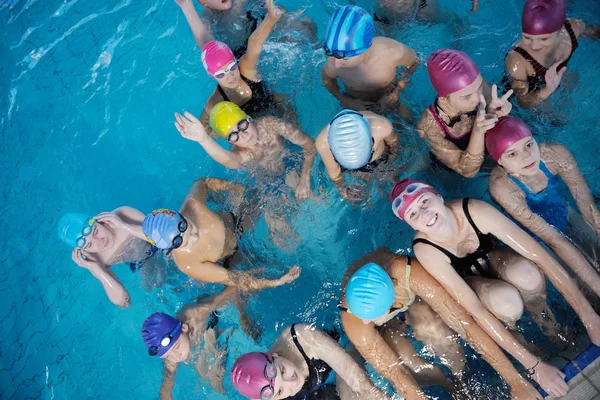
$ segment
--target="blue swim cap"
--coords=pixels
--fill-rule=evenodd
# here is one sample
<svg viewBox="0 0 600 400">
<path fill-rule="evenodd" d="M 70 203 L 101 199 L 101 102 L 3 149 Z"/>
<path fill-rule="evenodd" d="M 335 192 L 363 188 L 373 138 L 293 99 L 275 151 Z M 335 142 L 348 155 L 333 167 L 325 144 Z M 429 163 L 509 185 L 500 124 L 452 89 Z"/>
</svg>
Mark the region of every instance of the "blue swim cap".
<svg viewBox="0 0 600 400">
<path fill-rule="evenodd" d="M 173 243 L 175 238 L 179 236 L 183 237 L 183 233 L 187 227 L 187 223 L 183 217 L 178 212 L 166 209 L 159 209 L 147 214 L 144 220 L 142 226 L 143 231 L 150 243 L 160 249 L 174 249 Z M 180 231 L 180 227 L 185 222 L 184 226 Z"/>
<path fill-rule="evenodd" d="M 332 153 L 337 162 L 343 167 L 350 170 L 358 169 L 366 165 L 371 160 L 373 142 L 369 123 L 363 115 L 357 112 L 350 110 L 343 110 L 335 116 L 328 126 L 328 142 Z"/>
<path fill-rule="evenodd" d="M 179 320 L 167 314 L 161 312 L 157 312 L 148 317 L 143 323 L 141 331 L 142 338 L 149 351 L 157 351 L 153 355 L 163 356 L 176 342 L 181 335 L 182 325 Z M 171 338 L 167 346 L 162 346 L 161 342 L 164 338 L 170 336 Z"/>
<path fill-rule="evenodd" d="M 374 33 L 374 24 L 372 16 L 366 11 L 358 6 L 347 5 L 336 10 L 330 19 L 325 39 L 324 47 L 327 52 L 331 52 L 346 53 L 345 56 L 350 57 L 364 53 L 372 44 Z"/>
<path fill-rule="evenodd" d="M 66 213 L 58 223 L 58 235 L 61 240 L 69 246 L 73 248 L 77 246 L 76 242 L 82 235 L 83 229 L 93 217 L 79 213 Z"/>
<path fill-rule="evenodd" d="M 393 283 L 390 277 L 385 270 L 375 263 L 368 263 L 353 274 L 348 283 L 346 289 L 346 297 L 350 311 L 359 318 L 367 320 L 373 320 L 381 317 L 387 313 L 395 300 L 395 291 Z"/>
</svg>

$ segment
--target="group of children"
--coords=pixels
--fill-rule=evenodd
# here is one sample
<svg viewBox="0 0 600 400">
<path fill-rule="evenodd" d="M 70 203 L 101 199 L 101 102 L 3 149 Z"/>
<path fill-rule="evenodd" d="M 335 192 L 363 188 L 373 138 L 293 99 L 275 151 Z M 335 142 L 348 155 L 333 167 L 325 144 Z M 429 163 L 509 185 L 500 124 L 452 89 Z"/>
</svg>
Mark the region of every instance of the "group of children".
<svg viewBox="0 0 600 400">
<path fill-rule="evenodd" d="M 425 398 L 422 386 L 440 385 L 452 390 L 463 383 L 466 357 L 456 334 L 470 344 L 506 381 L 514 399 L 542 399 L 540 393 L 519 373 L 502 350 L 513 356 L 548 395 L 564 396 L 568 389 L 563 373 L 531 352 L 509 331 L 526 310 L 550 341 L 558 343 L 555 318 L 546 301 L 546 276 L 580 318 L 593 344 L 600 345 L 600 318 L 571 276 L 575 276 L 595 296 L 600 296 L 597 252 L 600 216 L 589 188 L 569 150 L 559 143 L 538 143 L 524 121 L 510 115 L 512 93 L 522 108 L 544 103 L 558 87 L 580 37 L 600 38 L 600 29 L 577 19 L 567 19 L 565 0 L 526 0 L 522 18 L 522 38 L 506 56 L 507 80 L 512 88 L 502 95 L 485 81 L 469 55 L 454 49 L 435 50 L 425 63 L 438 98 L 426 108 L 416 126 L 419 134 L 430 146 L 432 165 L 471 178 L 488 162 L 495 164 L 489 176 L 490 195 L 517 223 L 484 201 L 466 198 L 445 202 L 439 191 L 428 183 L 407 178 L 395 183 L 390 195 L 391 211 L 415 230 L 412 256 L 397 255 L 383 246 L 352 263 L 343 277 L 339 308 L 344 331 L 353 346 L 343 349 L 333 335 L 301 322 L 284 328 L 269 351 L 242 354 L 228 373 L 233 385 L 244 397 L 261 400 L 330 398 L 353 399 L 390 399 L 367 377 L 363 359 L 392 384 L 394 390 L 408 400 Z M 396 129 L 384 114 L 404 114 L 399 96 L 419 63 L 415 50 L 387 37 L 374 37 L 374 18 L 359 6 L 340 6 L 331 17 L 323 45 L 327 59 L 322 72 L 323 84 L 343 107 L 314 139 L 300 129 L 288 100 L 268 89 L 256 67 L 265 42 L 278 20 L 287 17 L 286 28 L 314 34 L 312 21 L 290 17 L 270 0 L 266 0 L 266 15 L 261 18 L 242 0 L 199 0 L 214 26 L 204 23 L 191 0 L 177 0 L 200 49 L 203 67 L 218 84 L 199 118 L 187 112 L 175 114 L 175 126 L 184 138 L 197 142 L 212 159 L 230 169 L 256 168 L 270 181 L 292 189 L 298 202 L 312 198 L 311 173 L 317 152 L 341 197 L 355 203 L 366 199 L 362 186 L 345 182 L 347 174 L 372 178 L 385 165 L 391 165 L 403 145 Z M 237 250 L 240 237 L 252 222 L 254 212 L 243 185 L 213 177 L 196 180 L 179 210 L 160 209 L 146 215 L 127 206 L 94 217 L 69 212 L 59 223 L 59 237 L 74 249 L 72 255 L 76 264 L 89 270 L 102 284 L 111 302 L 123 308 L 131 302 L 127 291 L 108 267 L 127 262 L 134 271 L 153 259 L 160 250 L 171 257 L 179 269 L 193 279 L 226 285 L 221 293 L 184 307 L 176 316 L 156 312 L 144 321 L 141 333 L 150 355 L 164 359 L 164 376 L 160 399 L 170 399 L 177 365 L 189 358 L 195 346 L 215 344 L 216 311 L 229 301 L 239 309 L 241 328 L 255 339 L 259 332 L 244 308 L 240 293 L 288 284 L 298 277 L 301 269 L 295 265 L 278 279 L 266 279 L 257 271 L 236 269 L 244 261 Z M 432 348 L 455 377 L 451 383 L 441 369 L 420 357 L 404 333 L 410 325 L 416 338 Z M 218 369 L 206 364 L 200 374 L 218 390 L 222 389 Z M 283 229 L 277 210 L 266 208 L 265 218 L 271 234 Z M 228 210 L 213 210 L 206 204 L 219 191 L 228 195 Z M 302 148 L 299 172 L 289 166 L 293 154 L 286 141 Z M 560 178 L 566 183 L 579 210 L 574 210 L 557 188 Z M 235 49 L 213 39 L 213 33 L 236 44 Z M 335 387 L 325 384 L 332 369 L 335 373 Z M 426 2 L 413 2 L 423 9 L 431 6 Z M 225 138 L 230 150 L 218 144 Z"/>
</svg>

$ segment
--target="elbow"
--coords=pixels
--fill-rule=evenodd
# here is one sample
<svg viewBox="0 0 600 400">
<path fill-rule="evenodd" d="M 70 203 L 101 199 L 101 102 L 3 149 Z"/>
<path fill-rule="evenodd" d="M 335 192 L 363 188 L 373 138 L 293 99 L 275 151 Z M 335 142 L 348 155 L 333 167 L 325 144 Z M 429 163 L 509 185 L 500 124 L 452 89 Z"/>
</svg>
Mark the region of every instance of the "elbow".
<svg viewBox="0 0 600 400">
<path fill-rule="evenodd" d="M 466 170 L 457 170 L 458 173 L 462 176 L 466 178 L 473 178 L 477 175 L 478 171 L 479 170 L 464 171 Z"/>
<path fill-rule="evenodd" d="M 113 303 L 122 309 L 125 309 L 129 307 L 131 303 L 130 298 L 130 297 L 127 291 L 124 291 L 123 295 L 120 300 L 113 300 L 111 299 Z"/>
</svg>

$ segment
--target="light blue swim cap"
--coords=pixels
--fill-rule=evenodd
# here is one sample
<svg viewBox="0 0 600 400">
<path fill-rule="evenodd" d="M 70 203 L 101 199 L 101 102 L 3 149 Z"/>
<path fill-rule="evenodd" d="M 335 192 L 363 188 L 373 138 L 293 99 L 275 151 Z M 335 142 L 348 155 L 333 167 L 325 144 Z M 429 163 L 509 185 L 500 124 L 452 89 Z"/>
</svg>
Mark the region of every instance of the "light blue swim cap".
<svg viewBox="0 0 600 400">
<path fill-rule="evenodd" d="M 92 218 L 91 216 L 79 213 L 66 213 L 58 223 L 58 235 L 61 240 L 70 247 L 76 247 L 76 242 L 82 236 L 83 229 Z"/>
<path fill-rule="evenodd" d="M 372 16 L 365 10 L 357 6 L 347 5 L 337 9 L 330 19 L 325 39 L 324 47 L 327 52 L 337 52 L 339 56 L 351 57 L 364 53 L 372 44 L 374 33 L 374 24 Z M 338 56 L 337 58 L 344 58 Z"/>
<path fill-rule="evenodd" d="M 373 320 L 381 317 L 387 313 L 395 300 L 395 291 L 393 283 L 390 277 L 385 270 L 375 263 L 368 263 L 353 274 L 348 283 L 346 289 L 346 297 L 350 312 L 359 318 L 367 320 Z"/>
<path fill-rule="evenodd" d="M 343 167 L 350 170 L 358 169 L 366 165 L 371 160 L 373 141 L 370 126 L 366 118 L 360 113 L 350 110 L 343 110 L 335 116 L 328 126 L 328 142 L 332 153 L 337 162 Z"/>
</svg>

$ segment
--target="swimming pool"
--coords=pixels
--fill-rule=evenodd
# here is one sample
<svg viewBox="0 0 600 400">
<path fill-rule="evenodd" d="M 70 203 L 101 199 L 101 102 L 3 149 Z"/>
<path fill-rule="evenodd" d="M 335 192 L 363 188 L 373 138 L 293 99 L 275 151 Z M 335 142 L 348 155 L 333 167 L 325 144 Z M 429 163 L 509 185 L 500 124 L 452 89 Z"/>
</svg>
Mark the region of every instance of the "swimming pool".
<svg viewBox="0 0 600 400">
<path fill-rule="evenodd" d="M 193 180 L 206 175 L 246 180 L 244 173 L 231 173 L 209 159 L 197 144 L 182 139 L 172 124 L 174 111 L 199 112 L 215 86 L 202 69 L 197 49 L 182 14 L 172 0 L 145 2 L 110 0 L 102 2 L 69 1 L 3 0 L 0 6 L 1 19 L 0 122 L 3 142 L 0 227 L 4 246 L 0 276 L 1 315 L 0 390 L 2 399 L 44 399 L 95 398 L 156 399 L 161 378 L 161 363 L 148 357 L 138 331 L 144 318 L 154 311 L 172 312 L 199 295 L 217 288 L 195 285 L 170 266 L 165 284 L 147 290 L 140 277 L 121 265 L 113 269 L 131 293 L 132 306 L 121 311 L 107 301 L 101 287 L 70 260 L 69 251 L 56 237 L 56 222 L 66 211 L 100 212 L 125 204 L 145 211 L 164 206 L 179 207 Z M 303 241 L 292 251 L 281 251 L 266 241 L 264 222 L 259 224 L 254 235 L 244 238 L 246 248 L 269 260 L 277 271 L 296 263 L 304 269 L 300 278 L 292 285 L 265 291 L 251 297 L 250 313 L 259 317 L 264 334 L 257 345 L 239 331 L 230 338 L 228 368 L 241 352 L 268 348 L 281 328 L 298 321 L 329 327 L 339 324 L 336 309 L 341 277 L 350 261 L 382 244 L 402 253 L 408 251 L 413 233 L 389 211 L 387 193 L 392 183 L 383 183 L 370 205 L 357 210 L 340 200 L 318 161 L 313 170 L 313 191 L 320 185 L 327 196 L 322 204 L 306 201 L 292 220 Z M 521 1 L 483 2 L 476 15 L 468 15 L 469 1 L 440 1 L 446 12 L 442 23 L 414 21 L 399 25 L 393 37 L 416 49 L 423 59 L 436 48 L 447 46 L 468 51 L 488 81 L 500 82 L 505 52 L 519 36 Z M 600 193 L 596 125 L 600 92 L 595 85 L 600 73 L 591 60 L 600 60 L 600 43 L 584 39 L 570 64 L 567 81 L 580 81 L 570 91 L 563 87 L 556 101 L 559 111 L 536 116 L 529 112 L 519 113 L 539 136 L 565 143 L 576 156 L 593 192 Z M 274 40 L 268 41 L 259 67 L 275 71 L 267 79 L 275 90 L 292 94 L 302 128 L 313 138 L 339 108 L 337 102 L 320 83 L 319 72 L 325 58 L 319 44 L 281 45 Z M 179 368 L 173 398 L 239 398 L 226 377 L 226 396 L 202 387 L 192 367 Z M 424 67 L 419 67 L 403 96 L 416 114 L 435 98 Z M 280 2 L 290 10 L 306 7 L 305 14 L 317 22 L 319 39 L 323 37 L 329 15 L 342 1 L 299 3 L 287 0 Z M 426 150 L 411 127 L 400 132 L 407 149 L 399 163 L 414 169 L 427 159 Z M 447 197 L 462 195 L 488 198 L 486 177 L 469 182 L 456 180 L 447 186 Z M 579 0 L 568 3 L 568 14 L 600 24 L 600 5 L 592 0 Z M 487 380 L 481 391 L 493 398 L 502 398 L 503 389 L 483 377 L 474 361 L 475 381 Z M 569 319 L 569 309 L 558 308 L 558 321 Z M 236 316 L 226 313 L 223 320 L 233 326 Z M 370 1 L 354 1 L 368 10 L 374 9 Z"/>
</svg>

